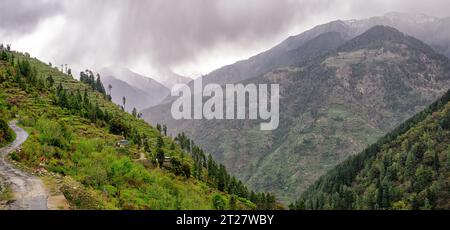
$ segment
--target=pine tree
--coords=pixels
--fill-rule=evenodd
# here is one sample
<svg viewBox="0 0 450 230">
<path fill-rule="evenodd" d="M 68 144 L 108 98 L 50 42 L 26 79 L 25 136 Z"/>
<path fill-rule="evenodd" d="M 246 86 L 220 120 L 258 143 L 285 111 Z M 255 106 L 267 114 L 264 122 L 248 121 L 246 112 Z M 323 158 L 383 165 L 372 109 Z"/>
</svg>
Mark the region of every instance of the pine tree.
<svg viewBox="0 0 450 230">
<path fill-rule="evenodd" d="M 87 89 L 84 90 L 83 102 L 85 106 L 89 104 L 90 102 L 89 103 L 89 98 Z"/>
<path fill-rule="evenodd" d="M 95 83 L 95 87 L 96 91 L 100 92 L 101 94 L 106 95 L 106 92 L 104 87 L 101 81 L 101 78 L 99 74 L 97 74 L 97 78 Z"/>
<path fill-rule="evenodd" d="M 229 209 L 232 210 L 236 210 L 237 206 L 237 204 L 236 197 L 233 195 L 231 195 L 229 199 Z"/>
<path fill-rule="evenodd" d="M 405 162 L 406 172 L 408 177 L 412 177 L 414 175 L 415 171 L 415 157 L 413 153 L 411 152 L 409 152 L 407 156 L 406 163 Z"/>
<path fill-rule="evenodd" d="M 145 138 L 144 141 L 144 151 L 147 152 L 151 152 L 151 149 L 147 140 Z"/>
<path fill-rule="evenodd" d="M 432 208 L 432 204 L 431 206 L 430 202 L 428 198 L 425 198 L 424 205 L 422 209 L 423 210 L 431 210 Z"/>
<path fill-rule="evenodd" d="M 126 104 L 126 98 L 124 95 L 122 99 L 123 105 L 123 109 L 126 110 L 126 106 L 125 108 Z"/>
<path fill-rule="evenodd" d="M 162 148 L 164 145 L 164 141 L 162 137 L 160 136 L 158 136 L 157 139 L 157 148 Z"/>
<path fill-rule="evenodd" d="M 112 88 L 113 88 L 111 84 L 109 84 L 108 87 L 108 93 L 111 97 L 112 95 Z"/>
<path fill-rule="evenodd" d="M 167 136 L 167 127 L 164 123 L 163 128 L 164 137 L 165 136 Z"/>
<path fill-rule="evenodd" d="M 165 156 L 164 152 L 162 148 L 157 148 L 157 152 L 156 157 L 158 161 L 160 167 L 162 167 L 164 162 Z"/>
<path fill-rule="evenodd" d="M 216 177 L 216 173 L 215 173 L 217 169 L 216 168 L 214 164 L 214 162 L 211 155 L 208 155 L 208 161 L 207 166 L 208 172 L 208 176 L 213 178 Z"/>
<path fill-rule="evenodd" d="M 449 144 L 447 151 L 447 163 L 446 161 L 447 170 L 450 171 L 450 146 Z"/>
<path fill-rule="evenodd" d="M 5 51 L 1 51 L 0 56 L 0 60 L 4 61 L 8 61 L 8 55 Z"/>
<path fill-rule="evenodd" d="M 437 152 L 436 150 L 433 158 L 433 168 L 435 172 L 439 174 L 440 164 L 440 162 L 439 157 Z"/>
<path fill-rule="evenodd" d="M 54 80 L 51 74 L 47 79 L 46 79 L 49 85 L 49 87 L 53 87 L 54 83 Z"/>
<path fill-rule="evenodd" d="M 160 124 L 156 124 L 158 125 L 156 127 L 159 132 L 160 134 L 162 130 L 162 129 Z"/>
</svg>

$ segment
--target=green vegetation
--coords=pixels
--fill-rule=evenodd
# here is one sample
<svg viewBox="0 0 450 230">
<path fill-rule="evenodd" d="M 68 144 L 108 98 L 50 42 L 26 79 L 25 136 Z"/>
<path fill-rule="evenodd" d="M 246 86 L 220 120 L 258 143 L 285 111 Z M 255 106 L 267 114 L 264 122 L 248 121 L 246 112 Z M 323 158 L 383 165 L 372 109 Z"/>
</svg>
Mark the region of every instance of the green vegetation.
<svg viewBox="0 0 450 230">
<path fill-rule="evenodd" d="M 306 60 L 302 63 L 278 69 L 239 83 L 245 84 L 280 84 L 280 124 L 277 130 L 262 133 L 259 127 L 261 121 L 241 120 L 199 120 L 194 122 L 182 120 L 173 120 L 170 115 L 170 103 L 160 105 L 144 111 L 144 117 L 152 122 L 167 124 L 169 129 L 184 132 L 205 150 L 213 155 L 215 159 L 226 166 L 228 170 L 252 189 L 274 193 L 280 201 L 288 204 L 294 200 L 321 176 L 349 157 L 358 153 L 384 135 L 443 95 L 450 85 L 450 59 L 436 53 L 425 44 L 394 29 L 386 27 L 375 27 L 334 50 Z M 327 45 L 335 36 L 331 34 L 325 34 L 316 39 L 318 49 Z"/>
<path fill-rule="evenodd" d="M 208 174 L 208 166 L 205 161 L 199 162 L 197 152 L 204 152 L 197 147 L 192 153 L 179 145 L 180 141 L 167 136 L 167 127 L 157 130 L 131 114 L 125 113 L 123 109 L 111 103 L 98 76 L 95 82 L 92 71 L 81 72 L 82 82 L 78 81 L 50 66 L 21 53 L 5 51 L 8 57 L 0 62 L 0 87 L 4 100 L 0 107 L 3 115 L 18 116 L 20 124 L 29 132 L 30 136 L 19 151 L 10 156 L 31 169 L 43 169 L 64 176 L 63 184 L 60 189 L 74 209 L 217 209 L 217 199 L 222 201 L 221 209 L 252 209 L 259 208 L 272 209 L 276 207 L 273 195 L 261 194 L 257 197 L 270 197 L 270 199 L 253 199 L 254 193 L 239 193 L 234 190 L 248 191 L 241 183 L 230 177 L 224 167 L 220 174 L 228 179 L 223 181 L 223 189 L 219 190 L 213 182 L 217 178 Z M 233 207 L 228 206 L 231 194 L 237 195 L 232 203 Z M 127 139 L 126 145 L 119 145 L 120 141 Z M 250 199 L 260 203 L 252 203 Z"/>
<path fill-rule="evenodd" d="M 277 205 L 275 196 L 269 193 L 256 193 L 253 191 L 249 191 L 247 187 L 240 181 L 226 172 L 225 165 L 218 164 L 213 160 L 211 155 L 206 156 L 203 150 L 199 147 L 183 133 L 174 138 L 184 150 L 190 151 L 194 161 L 193 174 L 195 178 L 205 181 L 211 186 L 223 192 L 234 195 L 241 198 L 246 198 L 257 205 L 257 209 L 268 210 L 276 208 Z M 207 176 L 203 176 L 203 169 L 207 168 Z"/>
<path fill-rule="evenodd" d="M 0 210 L 6 209 L 6 207 L 7 203 L 13 199 L 13 196 L 10 185 L 4 182 L 3 178 L 1 176 L 0 179 Z"/>
<path fill-rule="evenodd" d="M 304 193 L 298 201 L 290 205 L 290 209 L 425 209 L 449 209 L 450 189 L 450 90 L 442 98 L 431 105 L 425 110 L 404 123 L 356 156 L 350 158 L 322 177 Z"/>
<path fill-rule="evenodd" d="M 0 147 L 2 147 L 15 139 L 15 134 L 9 127 L 7 123 L 7 120 L 9 120 L 11 114 L 8 111 L 6 103 L 4 100 L 4 95 L 0 93 Z"/>
<path fill-rule="evenodd" d="M 94 90 L 106 96 L 106 91 L 101 81 L 100 75 L 98 74 L 97 73 L 97 78 L 95 78 L 93 72 L 89 70 L 84 71 L 86 72 L 81 72 L 80 75 L 80 81 L 87 84 L 91 86 L 92 90 Z"/>
<path fill-rule="evenodd" d="M 2 119 L 0 119 L 0 147 L 1 147 L 14 140 L 15 136 L 14 132 L 10 129 L 6 121 Z"/>
</svg>

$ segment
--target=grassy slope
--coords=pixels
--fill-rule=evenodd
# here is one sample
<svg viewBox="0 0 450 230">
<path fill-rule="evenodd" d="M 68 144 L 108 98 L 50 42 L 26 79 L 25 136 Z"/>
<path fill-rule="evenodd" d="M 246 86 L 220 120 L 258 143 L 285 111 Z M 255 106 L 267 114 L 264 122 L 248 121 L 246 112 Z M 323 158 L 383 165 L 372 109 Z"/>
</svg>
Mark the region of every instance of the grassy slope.
<svg viewBox="0 0 450 230">
<path fill-rule="evenodd" d="M 49 91 L 45 90 L 39 91 L 30 86 L 25 91 L 12 81 L 13 70 L 8 63 L 3 62 L 0 66 L 1 85 L 2 93 L 9 105 L 8 110 L 19 115 L 20 123 L 30 134 L 21 151 L 11 156 L 32 169 L 43 169 L 66 176 L 62 181 L 61 190 L 74 208 L 93 209 L 213 209 L 212 198 L 214 194 L 221 194 L 225 201 L 229 199 L 228 195 L 219 192 L 201 181 L 177 176 L 150 163 L 144 164 L 136 162 L 140 152 L 144 152 L 134 145 L 124 149 L 115 147 L 115 143 L 124 137 L 110 134 L 107 127 L 101 123 L 93 124 L 87 119 L 74 115 L 66 109 L 53 105 Z M 111 113 L 149 138 L 152 149 L 156 149 L 156 142 L 159 132 L 141 120 L 121 111 L 116 105 L 105 100 L 104 96 L 89 89 L 89 97 L 98 103 L 102 109 Z M 18 53 L 14 53 L 15 59 L 27 59 L 37 70 L 38 78 L 45 78 L 51 75 L 55 81 L 55 86 L 61 82 L 65 89 L 72 91 L 79 89 L 83 92 L 88 86 L 77 81 L 46 64 Z M 164 137 L 164 150 L 167 155 L 177 157 L 189 164 L 193 162 L 190 156 L 182 153 L 177 144 L 172 150 L 173 140 L 169 137 Z M 243 208 L 252 208 L 253 204 L 245 200 L 237 203 Z M 58 137 L 64 146 L 54 146 L 49 139 Z M 151 153 L 146 155 L 150 160 L 155 153 Z"/>
</svg>

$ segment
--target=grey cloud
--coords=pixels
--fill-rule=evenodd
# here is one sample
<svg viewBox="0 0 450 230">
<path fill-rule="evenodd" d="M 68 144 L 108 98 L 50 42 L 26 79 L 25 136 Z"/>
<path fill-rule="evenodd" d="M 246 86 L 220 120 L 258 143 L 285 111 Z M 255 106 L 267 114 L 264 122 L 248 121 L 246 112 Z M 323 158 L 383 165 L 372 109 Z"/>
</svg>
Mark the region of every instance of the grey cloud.
<svg viewBox="0 0 450 230">
<path fill-rule="evenodd" d="M 0 0 L 0 30 L 6 31 L 10 33 L 23 33 L 30 32 L 37 24 L 41 20 L 52 16 L 60 10 L 60 6 L 57 2 L 46 0 Z"/>
<path fill-rule="evenodd" d="M 146 58 L 155 68 L 164 68 L 179 64 L 195 58 L 198 53 L 213 48 L 219 44 L 239 44 L 244 45 L 254 42 L 260 42 L 278 36 L 280 32 L 287 30 L 296 20 L 300 20 L 307 16 L 308 10 L 300 4 L 305 1 L 281 0 L 249 0 L 245 1 L 237 0 L 221 0 L 217 1 L 205 0 L 176 1 L 171 0 L 135 1 L 78 1 L 66 6 L 70 33 L 79 37 L 70 41 L 62 33 L 60 40 L 51 43 L 56 44 L 63 41 L 67 52 L 59 53 L 61 59 L 67 59 L 91 53 L 98 55 L 100 51 L 107 54 L 105 58 L 115 57 L 109 62 L 131 62 L 138 58 Z M 315 5 L 329 1 L 319 0 Z"/>
<path fill-rule="evenodd" d="M 213 1 L 198 0 L 194 1 L 179 1 L 175 3 L 171 1 L 158 1 L 144 3 L 133 1 L 128 4 L 121 13 L 122 20 L 119 26 L 121 43 L 138 45 L 131 48 L 127 46 L 120 46 L 118 52 L 126 57 L 138 52 L 149 52 L 153 57 L 153 61 L 162 64 L 176 64 L 184 61 L 200 50 L 210 48 L 219 43 L 236 42 L 244 43 L 266 39 L 276 35 L 290 26 L 297 15 L 294 6 L 294 1 L 273 1 L 269 0 L 241 1 Z"/>
<path fill-rule="evenodd" d="M 37 44 L 46 47 L 44 55 L 56 62 L 70 63 L 83 66 L 88 65 L 99 68 L 105 65 L 115 64 L 129 66 L 138 61 L 147 63 L 155 69 L 165 69 L 182 65 L 199 59 L 200 55 L 223 45 L 229 45 L 233 50 L 246 49 L 255 43 L 267 44 L 267 50 L 295 27 L 303 28 L 336 19 L 348 19 L 375 16 L 391 11 L 421 12 L 439 16 L 447 14 L 450 4 L 448 0 L 432 0 L 428 1 L 416 0 L 407 1 L 397 0 L 380 0 L 374 1 L 344 0 L 228 0 L 113 0 L 40 0 L 36 1 L 26 0 L 0 0 L 1 11 L 0 18 L 0 30 L 21 31 L 31 31 L 38 21 L 56 14 L 63 15 L 66 27 L 50 32 L 55 34 L 45 44 Z M 222 57 L 209 56 L 210 59 Z M 256 54 L 262 50 L 255 50 Z"/>
</svg>

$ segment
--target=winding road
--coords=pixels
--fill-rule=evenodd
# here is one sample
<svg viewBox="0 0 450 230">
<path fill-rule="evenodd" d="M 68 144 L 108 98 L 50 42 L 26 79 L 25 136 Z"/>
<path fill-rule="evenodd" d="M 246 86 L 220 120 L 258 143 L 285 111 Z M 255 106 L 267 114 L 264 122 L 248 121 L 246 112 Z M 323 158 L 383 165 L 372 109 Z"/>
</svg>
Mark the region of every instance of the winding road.
<svg viewBox="0 0 450 230">
<path fill-rule="evenodd" d="M 13 121 L 8 124 L 16 134 L 16 139 L 9 145 L 0 149 L 0 174 L 6 181 L 10 183 L 14 196 L 14 201 L 9 205 L 9 209 L 14 210 L 48 210 L 47 203 L 48 194 L 42 182 L 39 178 L 16 168 L 6 161 L 6 156 L 20 147 L 20 145 L 26 141 L 28 137 L 28 133 L 24 130 L 16 125 L 17 121 Z"/>
</svg>

